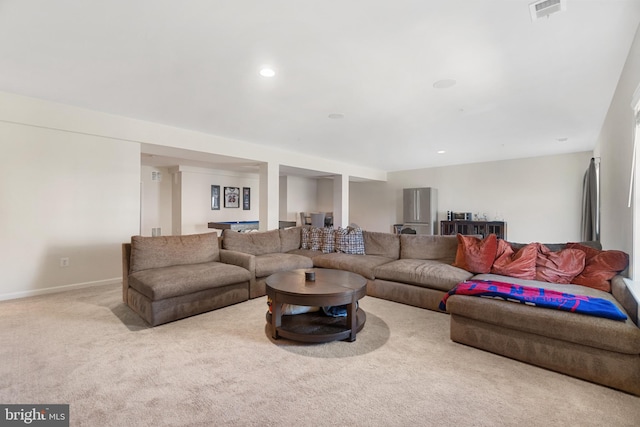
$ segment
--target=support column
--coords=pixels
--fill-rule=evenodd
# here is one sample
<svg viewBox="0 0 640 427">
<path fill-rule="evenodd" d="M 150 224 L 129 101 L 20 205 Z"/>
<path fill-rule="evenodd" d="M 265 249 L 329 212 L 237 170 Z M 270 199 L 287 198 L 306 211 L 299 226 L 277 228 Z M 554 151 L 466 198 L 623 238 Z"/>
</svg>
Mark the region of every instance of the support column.
<svg viewBox="0 0 640 427">
<path fill-rule="evenodd" d="M 279 163 L 272 162 L 268 162 L 260 165 L 259 176 L 260 203 L 259 210 L 259 227 L 260 231 L 264 231 L 278 229 L 279 223 Z"/>
<path fill-rule="evenodd" d="M 333 203 L 334 227 L 345 227 L 349 225 L 349 175 L 335 175 L 334 180 Z"/>
<path fill-rule="evenodd" d="M 172 229 L 170 234 L 177 235 L 182 235 L 182 173 L 178 166 L 169 170 L 172 178 L 171 191 L 171 195 L 172 199 L 171 208 Z"/>
</svg>

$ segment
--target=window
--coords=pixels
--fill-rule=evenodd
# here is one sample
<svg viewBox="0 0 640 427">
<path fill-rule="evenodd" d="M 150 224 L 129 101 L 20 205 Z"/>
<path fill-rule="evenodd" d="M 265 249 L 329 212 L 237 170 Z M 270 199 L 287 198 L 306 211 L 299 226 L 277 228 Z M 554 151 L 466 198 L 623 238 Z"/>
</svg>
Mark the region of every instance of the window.
<svg viewBox="0 0 640 427">
<path fill-rule="evenodd" d="M 630 278 L 636 282 L 640 282 L 640 188 L 640 168 L 637 163 L 638 151 L 640 148 L 640 85 L 633 95 L 631 107 L 633 108 L 635 120 L 634 139 L 634 143 L 632 155 L 632 166 L 630 179 L 629 198 L 628 205 L 632 209 L 633 250 L 630 271 Z"/>
</svg>

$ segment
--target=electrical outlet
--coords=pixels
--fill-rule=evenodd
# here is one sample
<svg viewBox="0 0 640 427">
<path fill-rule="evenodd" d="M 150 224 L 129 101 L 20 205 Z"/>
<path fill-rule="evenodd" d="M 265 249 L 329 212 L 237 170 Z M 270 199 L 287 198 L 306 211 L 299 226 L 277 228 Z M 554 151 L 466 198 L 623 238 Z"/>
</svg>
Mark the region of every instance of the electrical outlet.
<svg viewBox="0 0 640 427">
<path fill-rule="evenodd" d="M 60 257 L 59 266 L 62 267 L 68 267 L 70 262 L 68 257 L 62 257 L 61 259 Z"/>
</svg>

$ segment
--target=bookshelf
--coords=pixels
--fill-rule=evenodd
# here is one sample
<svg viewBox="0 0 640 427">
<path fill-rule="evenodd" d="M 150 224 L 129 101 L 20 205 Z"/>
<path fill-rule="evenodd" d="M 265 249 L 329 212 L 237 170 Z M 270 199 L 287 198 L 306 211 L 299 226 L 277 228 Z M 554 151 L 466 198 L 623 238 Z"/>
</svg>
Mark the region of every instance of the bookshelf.
<svg viewBox="0 0 640 427">
<path fill-rule="evenodd" d="M 459 233 L 465 235 L 475 235 L 482 236 L 483 238 L 490 234 L 496 234 L 499 239 L 506 239 L 506 233 L 507 231 L 506 222 L 502 221 L 468 221 L 459 220 L 455 221 L 441 221 L 441 226 L 440 235 L 455 235 Z"/>
</svg>

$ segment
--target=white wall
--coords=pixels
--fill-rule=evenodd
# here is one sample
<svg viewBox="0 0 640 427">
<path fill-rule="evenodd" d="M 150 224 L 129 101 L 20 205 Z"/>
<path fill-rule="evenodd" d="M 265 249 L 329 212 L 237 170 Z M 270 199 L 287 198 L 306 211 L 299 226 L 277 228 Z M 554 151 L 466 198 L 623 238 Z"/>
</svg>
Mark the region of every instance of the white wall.
<svg viewBox="0 0 640 427">
<path fill-rule="evenodd" d="M 632 220 L 633 210 L 627 207 L 633 142 L 633 129 L 635 125 L 631 103 L 633 92 L 640 83 L 640 28 L 636 35 L 622 73 L 613 99 L 598 139 L 598 143 L 595 152 L 601 159 L 600 167 L 601 185 L 601 241 L 604 248 L 622 250 L 632 255 Z"/>
<path fill-rule="evenodd" d="M 7 93 L 0 91 L 0 129 L 2 182 L 0 186 L 2 201 L 0 238 L 4 255 L 0 263 L 3 274 L 0 299 L 39 293 L 64 286 L 71 287 L 116 280 L 121 276 L 121 243 L 140 233 L 141 217 L 141 145 L 219 154 L 255 161 L 260 165 L 274 164 L 374 179 L 386 179 L 385 172 L 231 139 Z M 207 222 L 214 220 L 259 220 L 253 211 L 261 205 L 260 190 L 252 185 L 252 211 L 222 208 L 219 215 L 214 215 L 210 208 L 208 183 L 198 182 L 199 189 L 188 187 L 189 180 L 183 185 L 183 176 L 180 172 L 171 181 L 171 234 L 182 234 L 203 231 Z M 317 194 L 315 180 L 298 183 L 294 181 L 294 187 L 313 187 L 312 191 L 292 192 L 301 196 L 292 199 L 289 213 L 315 209 Z M 268 223 L 277 223 L 280 202 L 277 197 L 265 198 Z M 198 205 L 207 202 L 208 213 L 197 214 L 181 206 Z M 70 257 L 71 266 L 59 271 L 59 257 Z M 240 180 L 234 178 L 228 185 L 242 187 Z M 44 153 L 41 157 L 31 158 L 29 152 Z"/>
<path fill-rule="evenodd" d="M 392 226 L 396 221 L 396 195 L 387 182 L 351 182 L 349 196 L 349 212 L 350 216 L 348 224 L 354 223 L 366 230 L 373 231 L 388 232 L 392 232 Z"/>
<path fill-rule="evenodd" d="M 333 212 L 334 185 L 334 179 L 327 178 L 317 179 L 317 195 L 316 206 L 315 210 L 319 212 Z M 336 179 L 340 179 L 338 176 Z"/>
<path fill-rule="evenodd" d="M 287 220 L 296 221 L 299 225 L 300 221 L 300 212 L 305 212 L 318 211 L 317 203 L 318 181 L 319 180 L 294 176 L 287 176 L 287 211 L 286 216 Z M 280 211 L 280 219 L 284 216 Z"/>
<path fill-rule="evenodd" d="M 296 221 L 300 226 L 300 212 L 333 212 L 333 180 L 325 178 L 320 179 L 295 176 L 280 176 L 280 220 Z"/>
<path fill-rule="evenodd" d="M 288 196 L 288 176 L 280 176 L 279 181 L 279 221 L 297 221 L 296 215 L 292 212 L 290 216 L 287 208 Z"/>
<path fill-rule="evenodd" d="M 215 231 L 207 227 L 208 222 L 247 221 L 259 221 L 259 207 L 260 195 L 258 190 L 259 180 L 257 174 L 245 174 L 209 169 L 181 166 L 179 170 L 181 175 L 182 191 L 181 208 L 181 235 L 192 234 Z M 241 199 L 238 208 L 224 208 L 224 187 L 239 187 L 241 198 L 243 187 L 251 188 L 250 210 L 243 210 Z M 221 195 L 220 210 L 211 210 L 211 185 L 219 185 Z"/>
<path fill-rule="evenodd" d="M 140 234 L 146 236 L 152 236 L 152 228 L 161 228 L 162 235 L 167 235 L 172 234 L 172 176 L 167 168 L 162 168 L 147 166 L 142 166 L 141 169 L 141 230 Z M 152 180 L 152 172 L 160 172 L 161 181 L 156 181 Z"/>
<path fill-rule="evenodd" d="M 66 132 L 16 124 L 0 122 L 0 234 L 2 241 L 0 248 L 0 270 L 2 274 L 0 285 L 0 299 L 4 299 L 37 294 L 56 289 L 117 281 L 121 278 L 121 244 L 139 232 L 140 186 L 140 148 L 137 144 L 70 132 Z M 69 257 L 70 265 L 65 268 L 59 267 L 60 257 Z"/>
<path fill-rule="evenodd" d="M 500 211 L 509 225 L 508 236 L 510 240 L 562 241 L 579 239 L 579 187 L 589 154 L 583 154 L 474 165 L 394 173 L 386 184 L 387 173 L 230 139 L 0 92 L 0 235 L 2 243 L 0 298 L 26 295 L 65 286 L 74 286 L 119 279 L 120 273 L 120 243 L 140 232 L 140 144 L 219 154 L 373 180 L 376 182 L 350 184 L 349 222 L 355 222 L 370 230 L 386 231 L 401 218 L 401 188 L 411 186 L 432 186 L 438 188 L 441 217 L 445 210 Z M 628 214 L 618 212 L 621 198 L 612 190 L 628 186 L 618 175 L 618 168 L 627 163 L 629 134 L 617 135 L 617 120 L 608 118 L 601 139 L 603 186 L 603 244 L 624 249 L 625 233 L 629 233 Z M 171 180 L 172 232 L 176 234 L 203 231 L 210 220 L 242 220 L 244 215 L 230 215 L 222 208 L 218 219 L 210 209 L 208 181 L 194 178 L 199 188 L 183 185 L 181 173 Z M 319 210 L 325 199 L 325 186 L 312 179 L 288 177 L 286 219 L 298 219 L 298 212 Z M 637 60 L 639 56 L 637 35 L 618 90 L 633 84 L 624 82 L 640 74 Z M 190 218 L 192 212 L 180 209 L 186 196 L 189 205 L 207 204 L 207 213 Z M 58 268 L 59 257 L 70 257 L 71 267 Z M 258 206 L 258 193 L 252 186 L 252 209 Z M 617 92 L 614 104 L 629 105 Z M 279 200 L 272 200 L 276 208 L 282 205 Z M 242 187 L 237 179 L 229 185 Z M 615 129 L 606 132 L 607 124 Z"/>
<path fill-rule="evenodd" d="M 181 235 L 182 225 L 182 175 L 175 167 L 175 170 L 170 170 L 171 176 L 171 186 L 172 190 L 171 193 L 172 197 L 171 212 L 172 226 L 170 235 Z"/>
<path fill-rule="evenodd" d="M 438 189 L 438 221 L 445 219 L 447 210 L 486 214 L 491 221 L 497 217 L 507 222 L 507 240 L 521 242 L 555 242 L 576 241 L 580 239 L 582 180 L 591 156 L 590 152 L 579 153 L 523 159 L 424 169 L 390 173 L 387 183 L 351 183 L 351 220 L 369 230 L 389 232 L 393 223 L 402 223 L 402 188 L 431 187 Z"/>
</svg>

